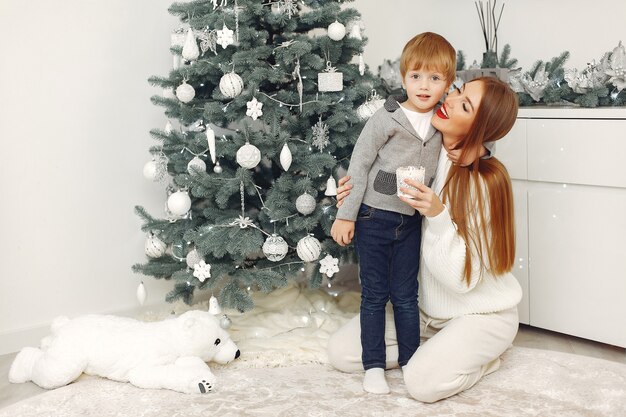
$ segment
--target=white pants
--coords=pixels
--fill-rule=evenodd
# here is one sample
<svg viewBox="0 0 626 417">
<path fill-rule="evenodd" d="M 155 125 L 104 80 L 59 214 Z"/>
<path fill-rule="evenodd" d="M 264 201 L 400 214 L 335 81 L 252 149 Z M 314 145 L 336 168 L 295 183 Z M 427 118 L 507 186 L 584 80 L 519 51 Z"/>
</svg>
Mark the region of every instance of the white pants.
<svg viewBox="0 0 626 417">
<path fill-rule="evenodd" d="M 467 315 L 445 320 L 429 318 L 424 312 L 420 312 L 421 345 L 403 369 L 404 378 L 408 391 L 413 398 L 425 402 L 434 402 L 456 394 L 473 386 L 484 376 L 498 369 L 500 364 L 500 355 L 510 346 L 518 330 L 518 318 L 517 307 L 490 314 Z M 336 368 L 344 372 L 355 372 L 362 371 L 359 316 L 356 316 L 331 336 L 328 345 L 329 362 Z M 398 367 L 398 350 L 392 310 L 387 308 L 385 336 L 387 369 Z"/>
</svg>

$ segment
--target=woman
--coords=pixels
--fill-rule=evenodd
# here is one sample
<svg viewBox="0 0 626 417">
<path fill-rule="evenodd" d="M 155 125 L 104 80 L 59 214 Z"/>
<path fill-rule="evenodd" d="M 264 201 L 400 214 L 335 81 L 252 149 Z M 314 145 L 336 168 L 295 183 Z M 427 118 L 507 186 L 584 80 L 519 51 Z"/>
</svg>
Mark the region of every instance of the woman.
<svg viewBox="0 0 626 417">
<path fill-rule="evenodd" d="M 484 142 L 495 141 L 505 136 L 514 124 L 517 113 L 517 96 L 506 84 L 494 78 L 485 77 L 471 81 L 450 94 L 433 117 L 432 124 L 443 134 L 443 145 L 435 178 L 432 187 L 406 180 L 418 190 L 402 189 L 412 198 L 400 198 L 423 215 L 422 249 L 419 276 L 419 298 L 422 344 L 403 369 L 404 379 L 411 397 L 424 402 L 434 402 L 456 394 L 473 386 L 483 376 L 499 368 L 499 357 L 511 344 L 517 332 L 518 322 L 517 305 L 523 295 L 518 282 L 510 272 L 514 263 L 515 245 L 512 193 L 510 179 L 503 165 L 494 158 L 483 159 L 479 157 Z M 331 364 L 341 371 L 352 372 L 362 371 L 359 337 L 359 319 L 358 315 L 333 335 L 329 341 L 328 351 Z M 398 352 L 392 311 L 388 309 L 386 320 L 387 368 L 397 367 Z M 466 162 L 468 166 L 454 165 L 447 156 L 451 153 L 458 155 L 458 160 Z M 338 191 L 339 204 L 348 193 L 350 186 L 342 186 Z"/>
</svg>

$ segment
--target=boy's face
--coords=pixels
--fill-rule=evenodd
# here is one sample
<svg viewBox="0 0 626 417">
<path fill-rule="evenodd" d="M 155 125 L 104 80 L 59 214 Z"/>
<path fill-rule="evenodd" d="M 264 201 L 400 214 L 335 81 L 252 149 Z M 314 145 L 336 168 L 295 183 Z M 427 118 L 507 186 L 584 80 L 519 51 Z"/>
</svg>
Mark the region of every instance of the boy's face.
<svg viewBox="0 0 626 417">
<path fill-rule="evenodd" d="M 403 86 L 407 92 L 408 100 L 403 104 L 410 110 L 422 113 L 431 111 L 438 103 L 448 88 L 449 84 L 441 72 L 435 71 L 428 69 L 422 68 L 407 71 L 402 81 Z"/>
</svg>

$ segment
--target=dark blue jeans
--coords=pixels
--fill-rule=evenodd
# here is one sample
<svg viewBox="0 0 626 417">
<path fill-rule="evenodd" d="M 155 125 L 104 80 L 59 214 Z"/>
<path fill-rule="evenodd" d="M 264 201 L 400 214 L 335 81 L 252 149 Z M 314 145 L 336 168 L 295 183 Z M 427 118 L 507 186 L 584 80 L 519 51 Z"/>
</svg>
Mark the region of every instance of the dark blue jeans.
<svg viewBox="0 0 626 417">
<path fill-rule="evenodd" d="M 398 360 L 400 366 L 405 366 L 419 345 L 420 337 L 418 303 L 417 299 L 418 289 L 417 275 L 419 267 L 421 232 L 421 216 L 417 213 L 411 216 L 374 208 L 361 204 L 355 227 L 355 246 L 359 262 L 359 273 L 362 290 L 360 313 L 362 360 L 364 369 L 386 368 L 385 323 L 385 306 L 390 299 L 393 307 L 399 354 Z"/>
</svg>

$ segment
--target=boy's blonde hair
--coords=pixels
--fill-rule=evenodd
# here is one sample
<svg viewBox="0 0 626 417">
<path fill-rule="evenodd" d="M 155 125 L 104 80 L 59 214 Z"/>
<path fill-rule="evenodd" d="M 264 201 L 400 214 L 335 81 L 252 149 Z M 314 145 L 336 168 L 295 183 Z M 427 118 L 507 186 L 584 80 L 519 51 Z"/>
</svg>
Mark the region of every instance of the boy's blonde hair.
<svg viewBox="0 0 626 417">
<path fill-rule="evenodd" d="M 425 32 L 417 35 L 408 41 L 403 50 L 400 60 L 400 70 L 402 78 L 406 75 L 407 71 L 414 70 L 425 69 L 433 71 L 442 72 L 448 84 L 450 84 L 456 79 L 456 51 L 448 41 L 440 35 L 430 32 Z"/>
</svg>

